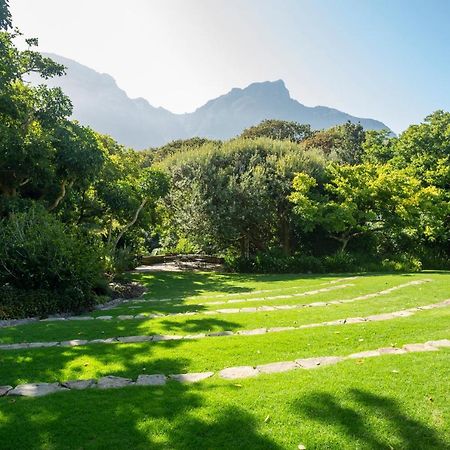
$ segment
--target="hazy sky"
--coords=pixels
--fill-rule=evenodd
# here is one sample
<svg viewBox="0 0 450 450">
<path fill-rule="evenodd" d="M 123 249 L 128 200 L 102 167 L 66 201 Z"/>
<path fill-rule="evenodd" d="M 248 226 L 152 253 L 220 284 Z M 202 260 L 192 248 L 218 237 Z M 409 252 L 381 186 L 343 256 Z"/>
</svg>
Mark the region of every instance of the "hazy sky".
<svg viewBox="0 0 450 450">
<path fill-rule="evenodd" d="M 243 87 L 255 81 L 283 79 L 294 98 L 309 106 L 322 105 L 334 107 L 357 116 L 379 119 L 398 132 L 411 123 L 418 123 L 428 114 L 437 109 L 450 110 L 450 0 L 127 0 L 10 0 L 14 23 L 28 36 L 39 38 L 40 50 L 56 53 L 113 76 L 130 97 L 145 97 L 153 106 L 162 106 L 174 112 L 191 111 L 208 100 L 225 93 L 233 87 Z"/>
</svg>

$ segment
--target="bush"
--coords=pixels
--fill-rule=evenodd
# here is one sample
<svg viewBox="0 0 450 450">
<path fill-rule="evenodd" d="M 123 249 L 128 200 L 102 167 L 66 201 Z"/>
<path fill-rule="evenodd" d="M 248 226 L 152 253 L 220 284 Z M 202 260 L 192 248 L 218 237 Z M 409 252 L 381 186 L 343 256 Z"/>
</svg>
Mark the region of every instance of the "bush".
<svg viewBox="0 0 450 450">
<path fill-rule="evenodd" d="M 226 255 L 225 260 L 225 267 L 231 271 L 245 273 L 339 273 L 362 272 L 393 272 L 397 271 L 406 272 L 416 272 L 421 270 L 422 266 L 420 260 L 409 255 L 397 255 L 395 259 L 387 259 L 381 260 L 375 256 L 370 259 L 365 255 L 352 254 L 345 252 L 337 252 L 331 255 L 319 257 L 302 254 L 297 254 L 290 256 L 283 255 L 279 250 L 272 250 L 272 251 L 247 258 L 231 254 Z"/>
<path fill-rule="evenodd" d="M 289 256 L 283 255 L 279 249 L 275 249 L 269 252 L 257 254 L 256 256 L 246 258 L 231 254 L 225 255 L 225 267 L 229 270 L 237 272 L 248 273 L 321 273 L 325 271 L 323 263 L 320 258 L 308 255 L 300 254 Z"/>
<path fill-rule="evenodd" d="M 340 272 L 350 272 L 357 271 L 361 269 L 360 265 L 358 265 L 356 258 L 352 255 L 346 252 L 339 251 L 331 255 L 325 256 L 323 259 L 325 268 L 327 272 L 339 273 Z"/>
<path fill-rule="evenodd" d="M 54 217 L 41 208 L 33 207 L 26 212 L 13 214 L 6 220 L 0 223 L 0 309 L 3 318 L 22 317 L 29 315 L 43 315 L 62 312 L 78 312 L 91 308 L 96 302 L 95 289 L 101 285 L 103 274 L 102 258 L 95 243 L 88 241 L 68 228 Z"/>
</svg>

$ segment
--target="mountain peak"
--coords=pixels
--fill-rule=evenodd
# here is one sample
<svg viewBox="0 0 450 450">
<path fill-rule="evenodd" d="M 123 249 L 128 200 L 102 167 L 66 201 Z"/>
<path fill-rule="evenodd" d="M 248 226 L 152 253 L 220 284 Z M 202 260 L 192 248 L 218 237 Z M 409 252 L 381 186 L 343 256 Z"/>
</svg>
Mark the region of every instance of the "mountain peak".
<svg viewBox="0 0 450 450">
<path fill-rule="evenodd" d="M 243 88 L 236 88 L 223 95 L 209 101 L 192 113 L 174 114 L 163 108 L 156 108 L 143 98 L 130 99 L 125 91 L 121 90 L 110 75 L 100 73 L 75 61 L 55 55 L 48 55 L 67 66 L 67 75 L 45 81 L 48 85 L 62 87 L 72 100 L 74 105 L 73 117 L 83 124 L 89 125 L 100 132 L 110 134 L 121 143 L 139 149 L 162 145 L 172 140 L 197 136 L 218 139 L 228 139 L 240 134 L 242 130 L 266 119 L 288 120 L 311 125 L 312 129 L 321 129 L 344 123 L 348 121 L 359 122 L 367 129 L 388 129 L 383 123 L 374 120 L 358 118 L 332 108 L 322 107 L 308 108 L 292 98 L 283 80 L 255 82 Z"/>
<path fill-rule="evenodd" d="M 251 84 L 244 88 L 236 88 L 232 89 L 230 93 L 235 95 L 244 94 L 255 96 L 274 97 L 283 98 L 290 98 L 290 94 L 283 80 L 279 79 L 280 80 L 271 81 L 255 82 Z"/>
</svg>

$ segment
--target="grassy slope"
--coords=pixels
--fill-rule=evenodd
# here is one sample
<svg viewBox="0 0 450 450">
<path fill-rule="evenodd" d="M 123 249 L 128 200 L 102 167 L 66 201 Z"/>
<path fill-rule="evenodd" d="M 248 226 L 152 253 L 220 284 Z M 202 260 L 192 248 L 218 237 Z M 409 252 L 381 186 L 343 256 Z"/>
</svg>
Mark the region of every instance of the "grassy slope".
<svg viewBox="0 0 450 450">
<path fill-rule="evenodd" d="M 346 361 L 335 366 L 309 371 L 301 370 L 234 382 L 223 381 L 216 376 L 197 385 L 182 385 L 172 382 L 163 387 L 135 387 L 105 391 L 94 390 L 64 393 L 36 399 L 0 397 L 0 449 L 292 449 L 303 443 L 307 448 L 328 449 L 439 449 L 450 448 L 450 395 L 446 381 L 449 372 L 450 350 L 432 353 L 389 355 L 371 359 Z M 179 373 L 189 371 L 219 370 L 227 366 L 264 363 L 318 355 L 342 355 L 374 348 L 450 337 L 450 307 L 441 310 L 423 311 L 411 317 L 380 322 L 311 329 L 254 336 L 220 337 L 200 340 L 134 344 L 93 345 L 71 348 L 54 348 L 0 352 L 0 385 L 32 381 L 51 381 L 97 377 L 108 374 L 135 377 L 141 373 Z M 349 281 L 356 286 L 314 296 L 270 301 L 261 304 L 291 304 L 346 298 L 380 290 L 415 279 L 434 278 L 432 283 L 403 289 L 386 296 L 344 305 L 264 313 L 162 318 L 145 321 L 79 322 L 40 323 L 0 330 L 0 342 L 39 341 L 154 333 L 194 333 L 208 330 L 253 328 L 307 323 L 393 311 L 450 298 L 449 273 L 413 275 L 380 275 Z M 179 304 L 219 300 L 210 297 L 224 293 L 244 293 L 244 297 L 258 296 L 253 290 L 278 289 L 271 295 L 288 294 L 327 286 L 321 284 L 343 276 L 300 277 L 291 275 L 222 275 L 196 274 L 162 274 L 139 276 L 148 282 L 151 291 L 146 297 L 183 297 L 174 304 L 163 306 L 167 311 L 180 310 Z M 142 311 L 118 308 L 113 313 L 137 313 Z M 238 306 L 257 306 L 256 301 Z M 231 304 L 212 308 L 235 307 Z"/>
<path fill-rule="evenodd" d="M 393 276 L 393 280 L 387 276 L 373 277 L 363 280 L 354 281 L 355 287 L 304 297 L 260 303 L 265 305 L 276 304 L 308 303 L 338 299 L 348 299 L 363 294 L 371 293 L 415 279 L 433 278 L 433 282 L 418 286 L 405 287 L 388 295 L 348 304 L 297 310 L 236 314 L 227 314 L 165 317 L 158 319 L 123 321 L 93 321 L 41 322 L 23 326 L 0 329 L 0 343 L 26 342 L 77 339 L 89 339 L 147 334 L 184 334 L 224 330 L 250 329 L 265 326 L 292 326 L 358 316 L 395 311 L 410 307 L 438 302 L 450 297 L 448 286 L 450 278 L 440 275 L 423 275 L 406 278 L 402 276 Z M 139 314 L 142 310 L 121 310 L 120 314 Z M 216 309 L 236 307 L 235 304 L 215 306 Z M 117 315 L 116 309 L 109 311 L 105 311 L 100 314 Z M 167 305 L 163 307 L 167 313 L 174 310 L 173 306 Z M 257 303 L 240 303 L 238 306 L 257 306 Z M 258 285 L 254 283 L 254 288 L 260 289 Z M 284 283 L 277 282 L 276 287 Z M 289 293 L 293 291 L 280 291 Z"/>
<path fill-rule="evenodd" d="M 309 449 L 387 449 L 426 450 L 450 448 L 450 397 L 446 384 L 441 381 L 448 375 L 449 351 L 430 354 L 414 354 L 357 361 L 348 361 L 339 365 L 310 371 L 296 371 L 232 383 L 212 379 L 197 385 L 182 385 L 170 382 L 166 387 L 148 388 L 131 387 L 114 391 L 90 391 L 72 392 L 36 399 L 0 399 L 0 440 L 3 449 L 164 449 L 262 449 L 295 449 L 301 442 Z"/>
</svg>

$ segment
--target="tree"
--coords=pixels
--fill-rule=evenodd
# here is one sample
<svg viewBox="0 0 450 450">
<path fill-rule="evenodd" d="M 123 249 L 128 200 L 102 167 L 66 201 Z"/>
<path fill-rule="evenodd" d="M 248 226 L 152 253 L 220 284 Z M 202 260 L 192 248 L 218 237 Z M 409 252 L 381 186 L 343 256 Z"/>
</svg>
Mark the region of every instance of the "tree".
<svg viewBox="0 0 450 450">
<path fill-rule="evenodd" d="M 308 149 L 321 149 L 324 154 L 333 158 L 338 162 L 344 164 L 358 164 L 362 162 L 364 152 L 363 148 L 363 144 L 365 140 L 365 132 L 361 124 L 355 124 L 349 121 L 347 123 L 330 128 L 330 129 L 318 131 L 304 141 L 303 146 Z"/>
<path fill-rule="evenodd" d="M 233 249 L 245 257 L 266 250 L 272 246 L 280 246 L 289 254 L 293 234 L 291 226 L 292 205 L 287 199 L 295 173 L 301 170 L 318 176 L 323 171 L 324 163 L 322 155 L 310 152 L 302 152 L 297 144 L 287 141 L 278 141 L 266 138 L 257 139 L 235 139 L 220 146 L 210 144 L 164 161 L 164 166 L 171 176 L 171 189 L 164 201 L 167 212 L 168 223 L 166 228 L 172 231 L 174 235 L 184 238 L 188 237 L 196 246 L 205 251 L 223 252 L 229 249 Z"/>
<path fill-rule="evenodd" d="M 250 139 L 265 137 L 275 140 L 287 140 L 298 143 L 312 136 L 313 133 L 309 124 L 300 124 L 293 121 L 288 121 L 272 119 L 268 120 L 264 120 L 259 124 L 248 128 L 243 131 L 240 136 L 241 138 Z"/>
<path fill-rule="evenodd" d="M 294 209 L 302 223 L 306 222 L 309 226 L 320 225 L 328 232 L 330 237 L 340 242 L 342 251 L 346 250 L 348 243 L 356 237 L 379 234 L 397 239 L 403 236 L 415 239 L 435 239 L 442 231 L 448 211 L 444 203 L 444 192 L 435 187 L 424 187 L 411 171 L 404 169 L 397 169 L 391 166 L 377 166 L 369 164 L 360 165 L 331 165 L 328 170 L 329 181 L 325 186 L 324 192 L 315 199 L 311 190 L 316 184 L 301 173 L 294 179 L 294 192 L 290 198 L 295 205 Z"/>
<path fill-rule="evenodd" d="M 7 30 L 12 27 L 12 20 L 11 15 L 9 9 L 9 0 L 0 0 L 0 30 Z"/>
</svg>

